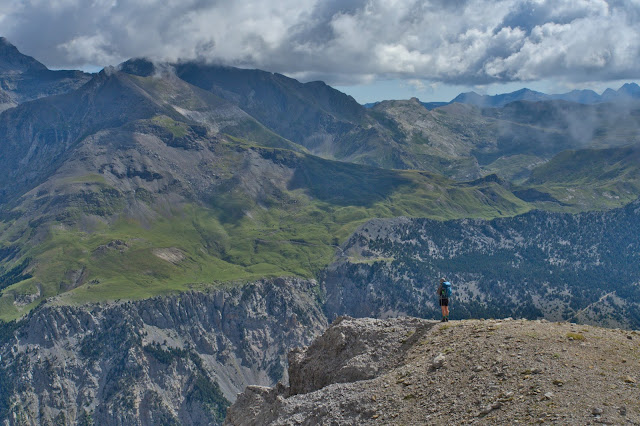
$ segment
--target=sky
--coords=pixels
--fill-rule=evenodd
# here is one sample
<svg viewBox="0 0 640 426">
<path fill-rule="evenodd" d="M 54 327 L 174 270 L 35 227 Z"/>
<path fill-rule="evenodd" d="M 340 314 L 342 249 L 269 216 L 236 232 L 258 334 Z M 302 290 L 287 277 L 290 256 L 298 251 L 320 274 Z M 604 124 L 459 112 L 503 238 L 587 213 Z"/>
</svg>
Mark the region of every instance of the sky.
<svg viewBox="0 0 640 426">
<path fill-rule="evenodd" d="M 0 0 L 0 33 L 25 54 L 32 56 L 52 69 L 79 69 L 95 71 L 109 65 L 116 65 L 132 57 L 145 57 L 160 61 L 197 60 L 282 73 L 302 81 L 322 80 L 364 103 L 387 99 L 405 99 L 415 96 L 424 101 L 449 101 L 459 93 L 472 90 L 485 94 L 507 93 L 524 87 L 549 93 L 561 93 L 577 88 L 593 89 L 601 93 L 607 86 L 616 89 L 626 82 L 640 80 L 640 0 L 208 0 Z"/>
</svg>

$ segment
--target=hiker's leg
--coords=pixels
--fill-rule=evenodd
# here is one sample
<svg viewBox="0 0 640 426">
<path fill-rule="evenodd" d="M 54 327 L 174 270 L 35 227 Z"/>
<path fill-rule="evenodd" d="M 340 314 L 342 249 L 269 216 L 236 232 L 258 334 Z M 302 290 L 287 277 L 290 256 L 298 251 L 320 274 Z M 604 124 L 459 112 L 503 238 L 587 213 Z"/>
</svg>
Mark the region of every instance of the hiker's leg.
<svg viewBox="0 0 640 426">
<path fill-rule="evenodd" d="M 448 310 L 447 306 L 443 305 L 441 305 L 442 315 L 444 318 L 447 314 L 447 308 Z"/>
</svg>

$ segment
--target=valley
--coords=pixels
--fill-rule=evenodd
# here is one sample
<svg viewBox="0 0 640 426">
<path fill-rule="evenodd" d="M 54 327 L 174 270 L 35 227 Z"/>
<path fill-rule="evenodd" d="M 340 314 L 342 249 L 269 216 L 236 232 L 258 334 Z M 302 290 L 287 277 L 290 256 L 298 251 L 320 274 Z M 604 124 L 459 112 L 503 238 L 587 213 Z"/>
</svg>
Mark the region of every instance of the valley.
<svg viewBox="0 0 640 426">
<path fill-rule="evenodd" d="M 160 63 L 135 58 L 93 74 L 76 71 L 52 71 L 0 39 L 0 215 L 0 419 L 88 424 L 133 422 L 176 424 L 222 423 L 226 408 L 247 385 L 271 386 L 286 378 L 286 352 L 319 336 L 337 316 L 439 318 L 434 292 L 437 279 L 443 276 L 454 282 L 453 319 L 510 317 L 574 322 L 626 329 L 640 329 L 639 217 L 640 175 L 640 106 L 632 84 L 597 98 L 585 93 L 559 98 L 520 92 L 490 99 L 462 95 L 454 102 L 428 108 L 418 99 L 382 101 L 368 107 L 321 82 L 303 83 L 280 74 L 196 62 Z"/>
</svg>

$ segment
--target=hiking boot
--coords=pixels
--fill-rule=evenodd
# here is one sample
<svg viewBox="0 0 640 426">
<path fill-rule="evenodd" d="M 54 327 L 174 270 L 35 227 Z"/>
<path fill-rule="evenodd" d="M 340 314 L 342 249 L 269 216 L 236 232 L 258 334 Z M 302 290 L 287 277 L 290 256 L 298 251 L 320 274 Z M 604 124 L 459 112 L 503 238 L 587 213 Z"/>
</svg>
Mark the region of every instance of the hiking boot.
<svg viewBox="0 0 640 426">
<path fill-rule="evenodd" d="M 446 319 L 444 318 L 442 318 L 441 322 L 446 322 Z"/>
<path fill-rule="evenodd" d="M 449 322 L 449 321 L 448 317 L 445 317 L 445 322 Z"/>
</svg>

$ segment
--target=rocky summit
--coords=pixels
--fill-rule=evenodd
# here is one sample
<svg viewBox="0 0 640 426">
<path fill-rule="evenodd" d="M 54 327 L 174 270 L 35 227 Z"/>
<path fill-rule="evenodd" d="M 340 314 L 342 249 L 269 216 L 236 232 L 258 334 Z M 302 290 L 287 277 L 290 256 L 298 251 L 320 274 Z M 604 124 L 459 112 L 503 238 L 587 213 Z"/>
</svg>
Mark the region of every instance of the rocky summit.
<svg viewBox="0 0 640 426">
<path fill-rule="evenodd" d="M 401 424 L 640 424 L 639 382 L 640 378 L 640 332 L 537 320 L 466 320 L 443 323 L 413 318 L 379 319 L 340 317 L 307 348 L 292 351 L 289 356 L 289 387 L 279 384 L 273 388 L 249 386 L 227 413 L 225 425 Z"/>
</svg>

